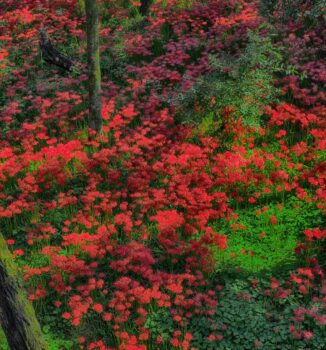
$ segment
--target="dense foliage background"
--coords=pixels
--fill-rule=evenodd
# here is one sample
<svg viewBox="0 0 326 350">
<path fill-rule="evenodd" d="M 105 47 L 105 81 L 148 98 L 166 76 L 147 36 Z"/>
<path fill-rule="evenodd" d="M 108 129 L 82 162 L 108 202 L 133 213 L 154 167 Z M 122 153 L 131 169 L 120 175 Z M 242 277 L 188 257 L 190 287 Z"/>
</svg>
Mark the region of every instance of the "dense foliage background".
<svg viewBox="0 0 326 350">
<path fill-rule="evenodd" d="M 146 20 L 139 13 L 140 2 L 99 0 L 104 132 L 90 140 L 87 135 L 87 94 L 85 18 L 82 1 L 70 0 L 7 1 L 0 4 L 0 228 L 24 274 L 25 283 L 51 349 L 221 349 L 326 349 L 325 213 L 326 144 L 325 93 L 325 2 L 321 0 L 260 0 L 153 1 Z M 38 30 L 45 28 L 58 49 L 79 62 L 72 73 L 65 73 L 43 62 L 38 47 Z M 8 349 L 4 337 L 0 332 L 0 349 Z"/>
</svg>

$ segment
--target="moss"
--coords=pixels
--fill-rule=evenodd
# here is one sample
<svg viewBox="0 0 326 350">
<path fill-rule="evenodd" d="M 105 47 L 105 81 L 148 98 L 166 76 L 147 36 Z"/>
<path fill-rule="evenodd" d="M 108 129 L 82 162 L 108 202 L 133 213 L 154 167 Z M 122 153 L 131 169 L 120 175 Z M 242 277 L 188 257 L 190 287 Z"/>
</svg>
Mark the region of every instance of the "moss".
<svg viewBox="0 0 326 350">
<path fill-rule="evenodd" d="M 100 63 L 100 59 L 99 50 L 97 50 L 95 54 L 95 82 L 97 86 L 100 86 L 101 82 L 101 74 Z"/>
<path fill-rule="evenodd" d="M 83 14 L 85 13 L 85 0 L 78 0 L 80 12 Z"/>
<path fill-rule="evenodd" d="M 17 279 L 14 277 L 18 275 L 18 268 L 14 262 L 13 258 L 10 252 L 7 247 L 6 240 L 5 242 L 4 238 L 0 232 L 0 262 L 2 262 L 5 267 L 9 277 Z"/>
</svg>

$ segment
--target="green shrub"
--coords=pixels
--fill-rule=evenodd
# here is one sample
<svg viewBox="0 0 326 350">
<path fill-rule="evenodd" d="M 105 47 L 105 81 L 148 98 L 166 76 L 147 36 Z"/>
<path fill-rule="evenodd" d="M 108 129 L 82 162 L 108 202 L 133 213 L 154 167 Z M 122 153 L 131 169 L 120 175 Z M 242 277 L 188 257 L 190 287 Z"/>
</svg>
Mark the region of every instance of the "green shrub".
<svg viewBox="0 0 326 350">
<path fill-rule="evenodd" d="M 325 333 L 323 336 L 322 326 L 314 322 L 305 321 L 301 326 L 305 329 L 309 329 L 314 334 L 312 339 L 308 340 L 295 340 L 288 327 L 293 324 L 293 311 L 299 307 L 308 307 L 304 300 L 300 300 L 297 295 L 292 295 L 285 299 L 271 299 L 261 293 L 260 289 L 263 284 L 268 288 L 270 281 L 270 275 L 258 277 L 258 287 L 255 291 L 251 286 L 249 279 L 237 278 L 227 280 L 224 288 L 220 296 L 220 301 L 214 319 L 214 324 L 217 329 L 216 332 L 223 335 L 223 339 L 215 343 L 214 349 L 225 350 L 231 349 L 244 350 L 251 350 L 257 348 L 264 350 L 272 350 L 281 349 L 287 350 L 310 349 L 318 350 L 324 348 L 325 340 Z M 221 331 L 224 327 L 225 331 Z"/>
<path fill-rule="evenodd" d="M 149 315 L 147 319 L 145 324 L 145 328 L 149 329 L 151 333 L 152 338 L 155 339 L 159 336 L 161 336 L 164 342 L 168 342 L 169 341 L 174 328 L 174 323 L 172 318 L 168 310 L 163 309 L 159 309 L 157 310 L 153 310 Z"/>
<path fill-rule="evenodd" d="M 183 95 L 179 95 L 173 102 L 179 110 L 178 115 L 179 120 L 183 123 L 199 124 L 207 113 L 207 108 L 214 97 L 216 102 L 213 108 L 217 110 L 217 119 L 223 107 L 230 106 L 235 108 L 237 116 L 242 116 L 245 125 L 254 126 L 260 125 L 260 118 L 263 113 L 265 106 L 274 103 L 278 94 L 278 89 L 273 86 L 274 80 L 274 74 L 281 71 L 282 67 L 280 50 L 274 48 L 270 37 L 262 37 L 252 31 L 248 35 L 248 44 L 239 57 L 224 53 L 210 56 L 210 64 L 213 69 L 213 71 L 199 79 L 189 91 Z M 195 101 L 200 101 L 204 109 L 202 114 L 193 112 Z"/>
<path fill-rule="evenodd" d="M 256 275 L 223 273 L 216 278 L 220 285 L 223 280 L 223 287 L 219 294 L 219 304 L 214 315 L 210 317 L 195 316 L 191 318 L 187 330 L 194 336 L 191 345 L 201 350 L 251 350 L 257 348 L 263 350 L 309 350 L 323 350 L 326 338 L 322 325 L 308 317 L 302 322 L 296 324 L 297 329 L 311 332 L 313 335 L 311 339 L 295 339 L 289 328 L 294 324 L 293 318 L 295 310 L 299 308 L 321 308 L 309 299 L 302 298 L 298 293 L 294 292 L 286 298 L 278 299 L 271 296 L 264 295 L 264 290 L 270 289 L 271 274 L 267 273 Z M 282 286 L 286 280 L 285 276 L 278 275 L 278 280 Z M 251 287 L 254 279 L 257 287 Z"/>
<path fill-rule="evenodd" d="M 277 21 L 281 20 L 281 22 L 286 23 L 291 18 L 297 20 L 302 14 L 302 10 L 303 6 L 310 5 L 305 12 L 305 16 L 309 21 L 312 26 L 316 25 L 320 16 L 326 19 L 325 0 L 260 0 L 260 10 L 262 15 L 269 19 L 273 21 Z M 273 14 L 275 10 L 279 10 L 278 16 L 277 16 L 273 18 Z M 282 17 L 279 17 L 280 13 Z"/>
</svg>

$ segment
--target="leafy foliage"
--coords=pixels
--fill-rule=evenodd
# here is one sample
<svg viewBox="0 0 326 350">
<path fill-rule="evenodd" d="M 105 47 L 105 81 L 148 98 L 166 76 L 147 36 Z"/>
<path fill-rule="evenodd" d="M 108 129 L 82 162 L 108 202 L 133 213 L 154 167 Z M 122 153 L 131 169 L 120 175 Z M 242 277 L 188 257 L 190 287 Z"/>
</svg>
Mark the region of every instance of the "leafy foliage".
<svg viewBox="0 0 326 350">
<path fill-rule="evenodd" d="M 269 37 L 260 37 L 258 33 L 250 32 L 248 35 L 248 43 L 245 48 L 240 54 L 232 55 L 227 52 L 209 56 L 211 69 L 209 73 L 199 79 L 185 95 L 181 95 L 176 102 L 177 106 L 182 109 L 180 118 L 185 122 L 200 123 L 201 114 L 188 114 L 189 107 L 194 108 L 194 101 L 199 101 L 202 106 L 210 106 L 217 110 L 217 118 L 221 118 L 221 111 L 226 107 L 231 107 L 235 109 L 237 115 L 242 117 L 245 125 L 258 127 L 261 123 L 261 117 L 264 111 L 265 106 L 276 102 L 278 91 L 273 85 L 275 81 L 275 74 L 281 71 L 281 54 L 273 45 Z"/>
<path fill-rule="evenodd" d="M 292 349 L 301 347 L 305 348 L 322 349 L 324 340 L 322 333 L 322 328 L 317 324 L 308 322 L 310 331 L 315 335 L 312 339 L 307 339 L 300 344 L 299 341 L 294 339 L 290 331 L 293 317 L 293 311 L 297 308 L 297 303 L 302 303 L 293 296 L 278 305 L 273 304 L 268 301 L 267 297 L 263 295 L 257 290 L 253 290 L 249 283 L 241 279 L 236 279 L 227 282 L 220 299 L 221 299 L 219 307 L 215 316 L 217 330 L 223 334 L 223 340 L 216 342 L 216 346 L 222 349 L 234 348 L 235 346 L 239 349 L 250 349 L 257 348 L 276 349 L 281 347 L 285 349 Z M 258 285 L 263 284 L 267 277 L 258 280 Z"/>
</svg>

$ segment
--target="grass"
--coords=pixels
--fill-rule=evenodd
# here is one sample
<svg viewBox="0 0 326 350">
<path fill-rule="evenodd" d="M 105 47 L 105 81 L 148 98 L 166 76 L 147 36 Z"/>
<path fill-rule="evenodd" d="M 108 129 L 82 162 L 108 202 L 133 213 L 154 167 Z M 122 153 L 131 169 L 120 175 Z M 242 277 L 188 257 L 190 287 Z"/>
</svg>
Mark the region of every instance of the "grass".
<svg viewBox="0 0 326 350">
<path fill-rule="evenodd" d="M 3 350 L 10 350 L 4 333 L 2 328 L 0 326 L 0 349 Z"/>
<path fill-rule="evenodd" d="M 214 229 L 219 232 L 228 236 L 228 248 L 225 250 L 218 250 L 215 254 L 217 269 L 221 269 L 227 266 L 240 268 L 246 272 L 255 273 L 264 270 L 270 270 L 281 264 L 284 265 L 290 265 L 294 263 L 296 259 L 294 249 L 299 241 L 303 239 L 302 234 L 303 230 L 323 224 L 323 217 L 322 212 L 309 203 L 302 202 L 294 197 L 290 197 L 285 203 L 281 210 L 274 204 L 267 205 L 268 210 L 258 215 L 255 207 L 251 208 L 241 209 L 235 212 L 239 217 L 236 222 L 230 222 L 222 220 L 214 224 Z M 276 215 L 277 224 L 273 225 L 269 220 L 272 215 Z M 244 226 L 237 226 L 234 224 L 240 224 Z"/>
</svg>

